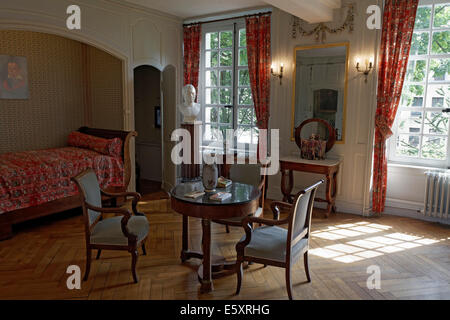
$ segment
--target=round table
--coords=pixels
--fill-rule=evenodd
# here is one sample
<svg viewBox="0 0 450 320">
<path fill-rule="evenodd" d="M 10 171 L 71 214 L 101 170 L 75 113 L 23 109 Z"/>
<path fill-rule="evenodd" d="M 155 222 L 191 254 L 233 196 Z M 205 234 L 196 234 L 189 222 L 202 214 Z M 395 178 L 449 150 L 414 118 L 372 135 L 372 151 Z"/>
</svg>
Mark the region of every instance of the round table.
<svg viewBox="0 0 450 320">
<path fill-rule="evenodd" d="M 211 220 L 217 220 L 238 217 L 244 217 L 249 215 L 255 213 L 259 205 L 260 191 L 256 186 L 234 182 L 226 188 L 216 188 L 216 191 L 212 193 L 206 193 L 202 196 L 194 199 L 183 196 L 192 191 L 205 191 L 201 182 L 195 182 L 191 183 L 181 183 L 171 190 L 171 206 L 174 211 L 183 215 L 183 224 L 181 260 L 183 262 L 191 258 L 196 258 L 204 260 L 199 268 L 198 272 L 201 285 L 200 289 L 202 293 L 209 292 L 213 290 L 212 278 L 216 278 L 233 273 L 235 273 L 234 263 L 227 263 L 223 257 L 211 257 Z M 202 252 L 190 251 L 188 247 L 188 217 L 194 217 L 202 219 Z M 208 199 L 211 195 L 220 191 L 225 191 L 231 193 L 231 197 L 221 202 Z"/>
</svg>

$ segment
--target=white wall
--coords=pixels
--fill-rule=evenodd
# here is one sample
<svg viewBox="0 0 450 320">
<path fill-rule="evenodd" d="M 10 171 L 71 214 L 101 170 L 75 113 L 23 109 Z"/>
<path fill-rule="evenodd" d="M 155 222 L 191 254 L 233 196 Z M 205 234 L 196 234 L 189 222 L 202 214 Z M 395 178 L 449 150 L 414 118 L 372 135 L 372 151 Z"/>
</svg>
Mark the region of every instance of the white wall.
<svg viewBox="0 0 450 320">
<path fill-rule="evenodd" d="M 86 0 L 14 0 L 14 1 L 0 1 L 0 29 L 27 30 L 56 34 L 84 42 L 102 49 L 123 60 L 123 129 L 128 130 L 134 130 L 133 68 L 138 65 L 147 64 L 162 70 L 173 65 L 176 75 L 171 83 L 165 82 L 172 87 L 167 91 L 175 95 L 175 103 L 171 103 L 172 109 L 181 99 L 180 89 L 182 69 L 182 21 L 178 18 L 129 4 L 124 5 L 122 1 Z M 67 7 L 73 4 L 79 5 L 81 9 L 81 30 L 68 30 L 66 26 L 66 20 L 68 16 L 66 12 Z M 176 126 L 176 119 L 172 110 L 168 110 L 164 118 L 164 106 L 162 107 L 165 128 L 163 140 Z M 170 161 L 165 161 L 166 179 L 163 184 L 168 188 L 175 183 L 175 168 Z M 133 143 L 132 157 L 134 160 L 134 141 Z M 134 188 L 134 171 L 133 173 L 132 187 Z"/>
<path fill-rule="evenodd" d="M 374 72 L 369 76 L 368 83 L 364 83 L 364 76 L 356 72 L 355 65 L 356 57 L 367 58 L 376 57 L 380 34 L 380 30 L 369 30 L 366 26 L 367 15 L 366 10 L 369 5 L 376 4 L 380 5 L 382 0 L 362 0 L 356 2 L 355 13 L 355 29 L 353 33 L 344 32 L 337 34 L 328 34 L 325 43 L 331 43 L 350 42 L 346 122 L 345 143 L 335 145 L 328 155 L 329 159 L 340 157 L 343 161 L 338 178 L 338 186 L 337 207 L 338 211 L 361 214 L 369 208 L 369 193 L 372 151 L 372 138 L 374 113 L 376 106 L 376 78 Z M 294 47 L 299 46 L 305 46 L 319 44 L 313 36 L 306 37 L 298 36 L 296 40 L 291 38 L 291 28 L 292 17 L 288 14 L 275 8 L 272 15 L 272 61 L 278 66 L 282 61 L 286 67 L 281 87 L 278 80 L 273 78 L 271 85 L 271 109 L 270 128 L 280 128 L 280 155 L 287 155 L 299 150 L 291 139 L 290 126 L 291 122 L 292 82 L 294 67 Z M 295 183 L 294 192 L 321 178 L 320 176 L 300 173 L 294 173 Z M 268 198 L 281 199 L 280 180 L 280 174 L 269 178 Z M 333 24 L 337 25 L 345 18 L 346 8 L 334 12 L 338 18 Z"/>
<path fill-rule="evenodd" d="M 386 199 L 386 211 L 393 212 L 395 213 L 395 208 L 409 209 L 413 214 L 423 209 L 423 206 L 425 198 L 425 192 L 426 180 L 425 173 L 428 169 L 424 167 L 417 167 L 389 164 L 388 167 L 388 173 Z"/>
</svg>

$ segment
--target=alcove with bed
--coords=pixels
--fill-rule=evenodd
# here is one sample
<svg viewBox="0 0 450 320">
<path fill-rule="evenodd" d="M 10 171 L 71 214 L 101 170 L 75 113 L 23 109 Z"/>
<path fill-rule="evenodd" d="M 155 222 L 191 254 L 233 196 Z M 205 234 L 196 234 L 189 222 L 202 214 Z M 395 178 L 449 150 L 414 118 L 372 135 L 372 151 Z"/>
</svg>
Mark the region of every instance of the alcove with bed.
<svg viewBox="0 0 450 320">
<path fill-rule="evenodd" d="M 12 237 L 12 225 L 25 221 L 75 208 L 81 206 L 77 187 L 70 179 L 88 168 L 92 168 L 95 172 L 102 188 L 110 192 L 123 192 L 127 190 L 131 178 L 130 139 L 138 134 L 134 132 L 82 127 L 68 136 L 68 146 L 64 147 L 20 152 L 15 152 L 0 154 L 0 240 Z"/>
</svg>

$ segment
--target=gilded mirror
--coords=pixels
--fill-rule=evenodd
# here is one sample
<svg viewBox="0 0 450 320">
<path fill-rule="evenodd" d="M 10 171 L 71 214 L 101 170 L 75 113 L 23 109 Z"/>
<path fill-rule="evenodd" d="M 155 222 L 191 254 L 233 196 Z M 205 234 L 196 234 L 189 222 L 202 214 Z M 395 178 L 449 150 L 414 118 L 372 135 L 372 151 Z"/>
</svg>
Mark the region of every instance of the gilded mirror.
<svg viewBox="0 0 450 320">
<path fill-rule="evenodd" d="M 303 121 L 315 118 L 325 120 L 334 128 L 336 137 L 336 143 L 344 143 L 345 135 L 345 123 L 348 69 L 349 43 L 338 43 L 336 44 L 330 44 L 300 47 L 294 48 L 294 57 L 295 65 L 293 81 L 293 89 L 291 131 L 291 139 L 294 140 L 295 128 L 299 126 Z"/>
</svg>

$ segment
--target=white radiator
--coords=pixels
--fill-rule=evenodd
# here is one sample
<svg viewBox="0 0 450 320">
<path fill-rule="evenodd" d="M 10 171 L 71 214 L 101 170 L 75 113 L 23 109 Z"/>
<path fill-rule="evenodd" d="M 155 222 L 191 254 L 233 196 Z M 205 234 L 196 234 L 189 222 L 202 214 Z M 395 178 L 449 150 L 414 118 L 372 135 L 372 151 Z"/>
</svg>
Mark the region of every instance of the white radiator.
<svg viewBox="0 0 450 320">
<path fill-rule="evenodd" d="M 426 172 L 426 185 L 424 209 L 424 215 L 427 216 L 444 219 L 449 219 L 450 213 L 450 170 L 444 171 L 440 171 L 436 170 Z"/>
</svg>

